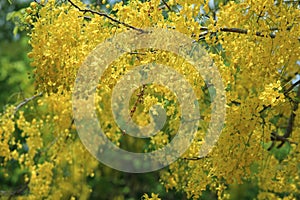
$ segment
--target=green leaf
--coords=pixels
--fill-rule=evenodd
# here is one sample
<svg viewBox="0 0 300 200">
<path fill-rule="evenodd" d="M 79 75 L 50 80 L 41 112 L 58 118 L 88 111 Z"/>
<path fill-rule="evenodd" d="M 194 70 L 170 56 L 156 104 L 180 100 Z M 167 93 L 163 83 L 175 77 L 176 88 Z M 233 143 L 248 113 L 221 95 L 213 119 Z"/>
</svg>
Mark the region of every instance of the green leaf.
<svg viewBox="0 0 300 200">
<path fill-rule="evenodd" d="M 9 12 L 8 14 L 7 12 L 6 19 L 8 21 L 12 20 L 15 15 L 15 12 Z"/>
<path fill-rule="evenodd" d="M 14 37 L 15 36 L 16 36 L 18 32 L 19 28 L 18 26 L 15 26 L 13 30 Z"/>
</svg>

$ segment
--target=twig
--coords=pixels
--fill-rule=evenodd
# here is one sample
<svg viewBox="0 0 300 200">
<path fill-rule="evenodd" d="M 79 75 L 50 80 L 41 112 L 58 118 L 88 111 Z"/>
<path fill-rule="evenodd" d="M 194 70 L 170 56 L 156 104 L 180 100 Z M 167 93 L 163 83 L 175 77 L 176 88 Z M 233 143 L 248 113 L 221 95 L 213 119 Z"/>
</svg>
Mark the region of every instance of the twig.
<svg viewBox="0 0 300 200">
<path fill-rule="evenodd" d="M 295 111 L 297 111 L 299 104 L 300 103 L 298 99 L 295 100 L 297 101 L 294 101 L 294 104 L 290 115 L 286 129 L 286 130 L 283 136 L 278 135 L 278 133 L 276 132 L 272 132 L 271 135 L 271 139 L 272 143 L 268 150 L 270 150 L 274 147 L 276 142 L 278 141 L 282 142 L 277 146 L 277 148 L 281 148 L 285 142 L 287 142 L 293 144 L 297 144 L 296 142 L 292 142 L 287 139 L 291 136 L 293 129 L 293 127 L 295 119 L 296 116 Z M 297 96 L 296 98 L 298 98 L 300 97 L 300 87 L 298 87 Z"/>
<path fill-rule="evenodd" d="M 265 106 L 267 105 L 263 105 L 263 109 L 259 111 L 260 114 L 264 112 L 266 110 L 271 107 L 271 105 Z"/>
<path fill-rule="evenodd" d="M 206 157 L 192 157 L 190 158 L 183 158 L 184 160 L 188 160 L 195 161 L 200 160 Z"/>
<path fill-rule="evenodd" d="M 298 81 L 291 85 L 284 93 L 284 95 L 286 95 L 295 87 L 299 84 L 300 84 L 300 80 L 298 80 Z"/>
<path fill-rule="evenodd" d="M 167 7 L 169 11 L 172 11 L 171 7 L 169 6 L 165 0 L 162 0 L 163 4 Z"/>
<path fill-rule="evenodd" d="M 24 191 L 28 189 L 28 184 L 26 184 L 20 187 L 20 188 L 15 191 L 13 191 L 10 195 L 8 199 L 10 200 L 11 199 L 15 196 L 21 195 Z"/>
<path fill-rule="evenodd" d="M 249 32 L 249 30 L 237 28 L 229 28 L 223 27 L 225 28 L 220 28 L 219 31 L 222 32 L 238 33 L 243 34 L 248 34 Z M 208 34 L 209 33 L 216 33 L 214 32 L 209 32 L 209 31 L 208 27 L 202 27 L 199 29 L 205 32 L 203 32 L 198 36 L 201 38 L 203 38 L 203 36 Z M 255 35 L 259 37 L 266 37 L 266 35 L 265 35 L 261 32 L 257 32 L 259 31 L 255 32 Z M 269 33 L 270 38 L 274 38 L 276 37 L 275 33 Z M 300 38 L 297 39 L 300 41 Z"/>
<path fill-rule="evenodd" d="M 130 112 L 130 117 L 133 117 L 133 115 L 136 110 L 138 103 L 142 103 L 143 102 L 143 98 L 146 86 L 147 85 L 143 84 L 141 89 L 140 93 L 137 94 L 138 99 L 136 100 Z"/>
<path fill-rule="evenodd" d="M 130 118 L 132 118 L 137 108 L 138 104 L 143 102 L 144 94 L 145 92 L 146 86 L 147 85 L 143 84 L 141 90 L 137 95 L 137 97 L 138 97 L 130 111 Z M 122 135 L 126 134 L 125 130 L 121 130 L 121 132 L 124 134 Z"/>
<path fill-rule="evenodd" d="M 183 158 L 184 160 L 197 161 L 208 157 L 208 155 L 200 157 L 192 157 L 188 158 L 188 157 Z"/>
<path fill-rule="evenodd" d="M 271 139 L 272 143 L 270 147 L 267 150 L 269 151 L 274 147 L 276 142 L 278 141 L 282 142 L 277 146 L 277 148 L 281 148 L 285 142 L 287 142 L 291 144 L 297 144 L 295 145 L 299 144 L 296 142 L 290 141 L 287 137 L 278 135 L 278 133 L 276 132 L 272 132 L 271 135 Z"/>
<path fill-rule="evenodd" d="M 224 32 L 228 32 L 235 33 L 245 34 L 249 33 L 249 31 L 244 29 L 234 28 L 228 28 L 224 27 L 226 28 L 220 28 L 220 31 Z M 260 32 L 255 32 L 255 35 L 261 37 L 265 37 L 265 35 L 264 35 Z M 270 33 L 269 35 L 271 38 L 275 38 L 275 34 L 274 33 Z"/>
<path fill-rule="evenodd" d="M 45 6 L 44 5 L 36 0 L 34 0 L 34 2 L 41 6 Z"/>
<path fill-rule="evenodd" d="M 288 4 L 292 3 L 292 4 L 296 3 L 300 4 L 300 1 L 298 0 L 294 1 L 292 0 L 288 0 L 286 1 L 282 1 L 282 3 L 287 3 Z M 281 3 L 279 2 L 275 5 L 279 5 Z"/>
<path fill-rule="evenodd" d="M 22 195 L 24 191 L 28 189 L 28 183 L 25 183 L 25 184 L 16 189 L 17 190 L 11 191 L 2 191 L 1 189 L 0 194 L 0 198 L 2 198 L 4 196 L 8 196 L 7 199 L 9 200 L 13 198 L 14 197 L 19 196 L 17 195 Z"/>
<path fill-rule="evenodd" d="M 286 129 L 286 133 L 284 135 L 285 138 L 288 138 L 292 132 L 293 125 L 295 118 L 296 114 L 295 113 L 297 110 L 299 105 L 299 101 L 300 100 L 296 99 L 296 101 L 294 101 L 294 105 L 289 119 L 287 128 Z M 297 95 L 296 98 L 298 98 L 300 98 L 300 87 L 298 87 Z"/>
<path fill-rule="evenodd" d="M 105 17 L 106 18 L 110 20 L 119 24 L 121 24 L 128 28 L 130 28 L 137 31 L 141 33 L 146 33 L 148 32 L 144 30 L 133 26 L 128 24 L 124 22 L 122 22 L 112 17 L 105 13 L 96 11 L 95 10 L 87 9 L 83 9 L 78 6 L 70 0 L 68 0 L 69 3 L 81 12 L 86 13 L 90 13 Z"/>
<path fill-rule="evenodd" d="M 37 98 L 42 96 L 44 94 L 42 92 L 29 98 L 25 98 L 23 102 L 19 103 L 15 108 L 14 114 L 22 107 L 28 103 L 29 102 Z"/>
</svg>

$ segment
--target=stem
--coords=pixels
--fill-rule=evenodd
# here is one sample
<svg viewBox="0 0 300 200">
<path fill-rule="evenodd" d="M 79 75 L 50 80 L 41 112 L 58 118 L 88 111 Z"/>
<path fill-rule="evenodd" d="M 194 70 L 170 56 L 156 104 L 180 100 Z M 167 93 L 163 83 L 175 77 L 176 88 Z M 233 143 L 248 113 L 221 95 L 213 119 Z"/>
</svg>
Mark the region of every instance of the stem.
<svg viewBox="0 0 300 200">
<path fill-rule="evenodd" d="M 112 17 L 105 13 L 96 11 L 95 10 L 87 9 L 83 9 L 78 6 L 70 0 L 67 1 L 74 7 L 77 8 L 80 12 L 87 13 L 87 12 L 101 16 L 102 16 L 112 21 L 125 26 L 125 27 L 130 28 L 137 31 L 141 33 L 146 33 L 146 31 L 142 29 L 138 28 L 135 27 L 131 25 L 124 22 L 122 22 Z"/>
<path fill-rule="evenodd" d="M 171 7 L 167 4 L 165 0 L 162 0 L 163 4 L 167 7 L 169 11 L 172 11 Z"/>
<path fill-rule="evenodd" d="M 225 28 L 220 28 L 217 32 L 219 31 L 222 32 L 238 33 L 241 34 L 248 34 L 249 32 L 249 30 L 237 28 L 231 28 L 223 27 Z M 203 38 L 203 36 L 208 34 L 209 33 L 213 33 L 208 31 L 210 30 L 206 27 L 202 27 L 199 29 L 206 32 L 201 33 L 199 36 L 201 38 Z M 255 31 L 255 35 L 259 37 L 268 37 L 262 33 L 257 31 L 256 33 Z M 275 38 L 276 37 L 275 33 L 269 33 L 269 37 L 271 38 Z M 300 41 L 300 38 L 297 39 Z"/>
<path fill-rule="evenodd" d="M 14 114 L 22 107 L 28 103 L 29 102 L 37 98 L 42 96 L 44 94 L 42 92 L 29 98 L 25 98 L 23 102 L 20 103 L 16 106 Z"/>
</svg>

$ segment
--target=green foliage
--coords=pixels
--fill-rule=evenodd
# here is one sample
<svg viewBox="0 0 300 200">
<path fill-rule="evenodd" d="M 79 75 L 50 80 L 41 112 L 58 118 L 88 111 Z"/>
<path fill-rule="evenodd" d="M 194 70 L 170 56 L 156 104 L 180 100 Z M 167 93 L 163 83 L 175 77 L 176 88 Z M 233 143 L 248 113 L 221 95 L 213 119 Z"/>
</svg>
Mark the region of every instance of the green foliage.
<svg viewBox="0 0 300 200">
<path fill-rule="evenodd" d="M 32 77 L 31 68 L 29 64 L 30 62 L 27 56 L 27 52 L 31 49 L 28 46 L 28 38 L 22 37 L 21 39 L 13 42 L 4 41 L 0 43 L 0 49 L 3 49 L 3 51 L 0 51 L 0 64 L 1 68 L 0 75 L 0 90 L 2 91 L 0 94 L 0 110 L 3 110 L 4 106 L 9 103 L 13 103 L 17 101 L 23 100 L 26 95 L 33 92 L 33 86 L 32 88 L 33 79 L 28 77 Z"/>
</svg>

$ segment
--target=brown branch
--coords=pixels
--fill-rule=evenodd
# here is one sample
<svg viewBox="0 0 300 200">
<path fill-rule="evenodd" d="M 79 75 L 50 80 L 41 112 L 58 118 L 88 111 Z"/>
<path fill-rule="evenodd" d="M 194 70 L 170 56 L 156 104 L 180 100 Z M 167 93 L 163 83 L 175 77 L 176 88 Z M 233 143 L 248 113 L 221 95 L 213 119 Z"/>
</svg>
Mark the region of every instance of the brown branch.
<svg viewBox="0 0 300 200">
<path fill-rule="evenodd" d="M 14 114 L 22 107 L 28 103 L 29 102 L 37 98 L 42 96 L 44 94 L 42 92 L 29 98 L 25 98 L 23 102 L 19 103 L 15 108 Z"/>
<path fill-rule="evenodd" d="M 184 160 L 188 160 L 195 161 L 200 160 L 206 157 L 192 157 L 190 158 L 183 158 Z"/>
<path fill-rule="evenodd" d="M 144 95 L 146 87 L 145 83 L 144 85 L 143 83 L 141 90 L 137 95 L 137 97 L 138 97 L 130 111 L 130 118 L 132 118 L 137 108 L 138 104 L 143 102 Z M 122 133 L 125 134 L 126 134 L 125 130 L 121 130 Z"/>
<path fill-rule="evenodd" d="M 29 189 L 28 184 L 28 183 L 23 184 L 25 185 L 20 186 L 14 190 L 12 191 L 6 191 L 0 190 L 0 198 L 2 199 L 3 196 L 7 196 L 7 199 L 9 200 L 16 197 L 17 196 L 22 195 L 25 191 Z"/>
<path fill-rule="evenodd" d="M 295 1 L 289 0 L 291 1 L 283 1 L 283 3 L 299 3 L 300 5 L 300 1 L 298 0 L 299 1 Z"/>
<path fill-rule="evenodd" d="M 197 161 L 208 157 L 208 155 L 200 157 L 189 157 L 191 158 L 187 157 L 183 158 L 184 160 Z"/>
<path fill-rule="evenodd" d="M 27 182 L 26 184 L 22 186 L 18 189 L 12 192 L 11 193 L 8 199 L 10 200 L 11 199 L 16 196 L 22 195 L 23 194 L 25 190 L 29 189 L 28 184 Z"/>
<path fill-rule="evenodd" d="M 277 148 L 281 148 L 285 142 L 287 142 L 291 144 L 298 144 L 295 142 L 289 141 L 289 139 L 287 139 L 291 136 L 293 129 L 293 127 L 296 115 L 295 113 L 297 110 L 299 106 L 300 91 L 300 87 L 298 87 L 296 99 L 296 101 L 293 101 L 294 104 L 290 115 L 286 129 L 286 130 L 283 136 L 278 135 L 278 133 L 276 132 L 272 132 L 271 135 L 271 139 L 272 143 L 268 150 L 270 150 L 274 147 L 276 142 L 278 141 L 282 142 L 277 146 Z M 297 80 L 296 84 L 298 82 Z"/>
<path fill-rule="evenodd" d="M 163 4 L 167 7 L 169 11 L 172 11 L 171 7 L 169 6 L 165 0 L 162 0 Z"/>
<path fill-rule="evenodd" d="M 36 0 L 34 0 L 34 2 L 41 6 L 45 6 Z"/>
<path fill-rule="evenodd" d="M 275 132 L 272 132 L 271 135 L 271 139 L 272 143 L 270 147 L 267 150 L 269 151 L 274 147 L 276 142 L 281 142 L 277 147 L 277 148 L 281 148 L 285 142 L 292 144 L 298 144 L 295 142 L 291 141 L 286 137 L 284 136 L 286 135 L 281 136 L 277 134 L 279 133 Z"/>
<path fill-rule="evenodd" d="M 229 28 L 223 27 L 225 28 L 220 28 L 217 32 L 219 31 L 222 32 L 236 33 L 243 34 L 248 34 L 249 32 L 249 30 L 237 28 Z M 210 32 L 208 28 L 209 27 L 201 27 L 200 30 L 203 31 L 205 31 L 199 35 L 200 38 L 204 38 L 202 37 L 206 35 L 209 33 L 217 33 L 215 32 Z M 267 35 L 265 35 L 261 32 L 256 31 L 254 35 L 258 36 L 259 37 L 267 37 Z M 269 37 L 271 38 L 275 38 L 276 36 L 276 34 L 274 33 L 269 33 Z M 300 38 L 297 39 L 300 41 Z"/>
<path fill-rule="evenodd" d="M 298 81 L 291 85 L 284 93 L 284 95 L 286 95 L 292 90 L 299 84 L 300 84 L 300 80 L 298 80 Z"/>
<path fill-rule="evenodd" d="M 137 94 L 138 99 L 136 100 L 130 112 L 130 117 L 133 117 L 133 115 L 137 108 L 138 104 L 138 103 L 142 103 L 143 102 L 143 98 L 146 86 L 147 85 L 143 84 L 142 88 L 140 92 L 140 93 Z"/>
<path fill-rule="evenodd" d="M 112 17 L 105 13 L 96 11 L 95 10 L 87 9 L 83 9 L 78 6 L 70 0 L 67 1 L 70 3 L 70 4 L 81 12 L 86 13 L 90 13 L 105 17 L 106 18 L 116 23 L 123 25 L 128 28 L 135 30 L 141 33 L 146 33 L 148 32 L 144 30 L 133 26 L 124 22 L 122 22 Z"/>
</svg>

